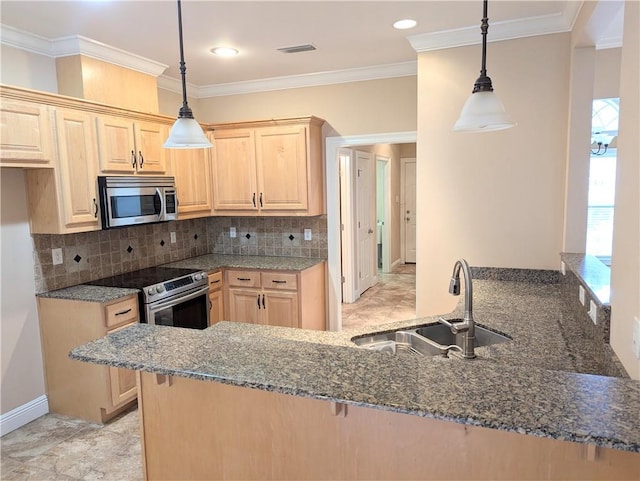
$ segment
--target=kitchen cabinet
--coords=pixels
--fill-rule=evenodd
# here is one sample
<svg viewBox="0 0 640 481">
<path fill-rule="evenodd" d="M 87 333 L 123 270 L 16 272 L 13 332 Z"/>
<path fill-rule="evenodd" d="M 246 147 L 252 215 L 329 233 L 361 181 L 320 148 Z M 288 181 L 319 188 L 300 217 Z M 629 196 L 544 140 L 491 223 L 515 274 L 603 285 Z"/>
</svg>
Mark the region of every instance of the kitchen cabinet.
<svg viewBox="0 0 640 481">
<path fill-rule="evenodd" d="M 212 325 L 223 320 L 224 318 L 224 308 L 223 279 L 223 275 L 222 271 L 213 271 L 208 274 L 209 288 L 210 314 L 210 321 L 209 325 Z"/>
<path fill-rule="evenodd" d="M 233 321 L 278 326 L 322 330 L 326 330 L 325 281 L 325 263 L 323 262 L 300 272 L 261 270 L 231 269 L 225 271 L 225 302 L 227 319 Z"/>
<path fill-rule="evenodd" d="M 171 155 L 172 171 L 175 178 L 178 201 L 178 213 L 180 219 L 203 217 L 212 215 L 211 149 L 171 149 Z"/>
<path fill-rule="evenodd" d="M 0 104 L 0 167 L 51 167 L 55 164 L 54 137 L 51 120 L 51 108 L 47 105 L 15 99 L 3 98 Z"/>
<path fill-rule="evenodd" d="M 135 371 L 107 366 L 85 364 L 69 359 L 68 354 L 74 347 L 105 336 L 135 324 L 139 321 L 137 296 L 134 295 L 105 303 L 38 297 L 38 309 L 42 339 L 48 402 L 50 411 L 99 423 L 103 423 L 131 405 L 137 397 L 137 389 Z"/>
<path fill-rule="evenodd" d="M 321 120 L 315 117 L 300 118 L 218 125 L 213 128 L 213 208 L 216 215 L 319 215 L 325 212 L 324 201 Z"/>
<path fill-rule="evenodd" d="M 97 133 L 99 149 L 99 165 L 101 174 L 126 174 L 130 175 L 145 174 L 169 174 L 169 165 L 168 150 L 162 147 L 168 136 L 168 128 L 167 124 L 139 121 L 135 121 L 125 118 L 100 115 L 97 119 Z"/>
<path fill-rule="evenodd" d="M 54 113 L 58 164 L 52 169 L 29 169 L 25 172 L 31 228 L 32 233 L 58 234 L 96 230 L 100 230 L 99 219 L 96 176 L 98 159 L 95 137 L 94 118 L 92 114 L 77 110 L 57 108 Z"/>
</svg>

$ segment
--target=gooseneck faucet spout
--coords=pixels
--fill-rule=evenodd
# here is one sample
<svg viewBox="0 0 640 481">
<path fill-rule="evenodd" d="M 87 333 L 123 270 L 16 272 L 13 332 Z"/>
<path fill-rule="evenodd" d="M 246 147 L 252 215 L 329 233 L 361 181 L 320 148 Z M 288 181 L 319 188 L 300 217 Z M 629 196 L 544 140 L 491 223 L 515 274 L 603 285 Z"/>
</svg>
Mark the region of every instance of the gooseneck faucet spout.
<svg viewBox="0 0 640 481">
<path fill-rule="evenodd" d="M 462 270 L 464 278 L 465 290 L 465 310 L 463 322 L 457 322 L 453 323 L 440 318 L 440 322 L 448 326 L 454 334 L 462 334 L 462 357 L 467 358 L 474 358 L 475 354 L 474 350 L 475 344 L 475 325 L 473 317 L 473 308 L 472 304 L 473 298 L 472 277 L 469 265 L 465 259 L 461 259 L 455 262 L 449 288 L 449 293 L 456 296 L 460 295 L 461 288 L 460 277 L 460 271 Z"/>
</svg>

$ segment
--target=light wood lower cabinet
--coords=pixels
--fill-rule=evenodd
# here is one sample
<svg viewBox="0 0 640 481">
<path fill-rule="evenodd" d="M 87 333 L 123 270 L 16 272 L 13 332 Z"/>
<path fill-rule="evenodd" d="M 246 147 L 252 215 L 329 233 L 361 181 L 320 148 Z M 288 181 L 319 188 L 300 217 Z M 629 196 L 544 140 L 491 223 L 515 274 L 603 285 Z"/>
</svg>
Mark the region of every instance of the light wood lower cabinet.
<svg viewBox="0 0 640 481">
<path fill-rule="evenodd" d="M 322 330 L 326 330 L 325 263 L 323 262 L 300 272 L 282 271 L 271 271 L 231 269 L 225 271 L 226 309 L 226 319 L 232 321 L 277 326 Z"/>
<path fill-rule="evenodd" d="M 139 320 L 137 299 L 136 295 L 106 303 L 102 303 L 46 298 L 37 298 L 45 367 L 46 388 L 50 411 L 99 423 L 103 423 L 131 405 L 137 399 L 137 389 L 135 371 L 105 366 L 94 365 L 72 360 L 68 356 L 69 351 L 76 347 L 134 324 Z"/>
<path fill-rule="evenodd" d="M 437 480 L 591 479 L 595 480 L 638 479 L 640 453 L 636 453 L 462 424 L 361 406 L 343 405 L 338 403 L 212 382 L 140 372 L 139 376 L 144 478 L 149 480 L 214 479 L 300 480 L 305 479 L 372 480 L 408 479 Z"/>
<path fill-rule="evenodd" d="M 210 320 L 209 325 L 212 325 L 223 320 L 224 320 L 224 309 L 223 276 L 222 271 L 213 271 L 208 274 L 209 288 L 210 314 Z"/>
</svg>

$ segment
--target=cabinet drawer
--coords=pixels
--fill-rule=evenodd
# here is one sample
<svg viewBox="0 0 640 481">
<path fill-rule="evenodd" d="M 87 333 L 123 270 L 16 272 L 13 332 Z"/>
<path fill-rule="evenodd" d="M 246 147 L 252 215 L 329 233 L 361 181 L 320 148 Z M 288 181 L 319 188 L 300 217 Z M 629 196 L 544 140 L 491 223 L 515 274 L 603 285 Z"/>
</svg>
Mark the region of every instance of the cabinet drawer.
<svg viewBox="0 0 640 481">
<path fill-rule="evenodd" d="M 115 303 L 105 306 L 106 327 L 111 328 L 124 323 L 131 322 L 138 322 L 138 306 L 136 297 L 133 297 L 124 301 Z"/>
<path fill-rule="evenodd" d="M 270 273 L 262 273 L 262 287 L 265 289 L 293 290 L 297 290 L 297 274 L 289 273 L 268 272 Z"/>
<path fill-rule="evenodd" d="M 222 271 L 219 271 L 215 272 L 209 273 L 208 278 L 210 292 L 211 291 L 218 289 L 222 287 L 223 283 L 222 279 L 223 279 Z"/>
<path fill-rule="evenodd" d="M 240 287 L 249 287 L 260 288 L 260 273 L 255 271 L 228 270 L 227 273 L 227 281 L 229 286 Z"/>
</svg>

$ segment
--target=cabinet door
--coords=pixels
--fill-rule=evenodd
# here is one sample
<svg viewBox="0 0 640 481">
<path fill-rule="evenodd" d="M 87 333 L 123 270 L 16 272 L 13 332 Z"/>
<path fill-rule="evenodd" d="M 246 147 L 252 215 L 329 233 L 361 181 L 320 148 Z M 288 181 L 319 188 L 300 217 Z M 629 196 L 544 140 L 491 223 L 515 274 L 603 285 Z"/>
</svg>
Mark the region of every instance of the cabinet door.
<svg viewBox="0 0 640 481">
<path fill-rule="evenodd" d="M 136 398 L 137 394 L 137 385 L 135 371 L 128 369 L 108 367 L 109 374 L 108 376 L 112 407 L 116 408 L 123 404 Z M 133 322 L 116 329 L 111 330 L 106 334 L 112 334 L 137 323 Z"/>
<path fill-rule="evenodd" d="M 213 135 L 213 178 L 214 210 L 243 210 L 256 211 L 258 203 L 256 181 L 254 136 L 253 131 L 245 129 L 215 131 Z"/>
<path fill-rule="evenodd" d="M 299 327 L 298 318 L 298 296 L 296 292 L 266 291 L 263 293 L 264 299 L 264 309 L 262 313 L 262 322 L 267 325 L 273 326 L 294 327 Z"/>
<path fill-rule="evenodd" d="M 27 167 L 39 167 L 52 165 L 54 157 L 53 138 L 53 132 L 51 126 L 49 107 L 33 103 L 15 100 L 2 99 L 0 106 L 0 165 L 4 166 Z"/>
<path fill-rule="evenodd" d="M 134 126 L 131 121 L 114 117 L 99 116 L 97 119 L 97 128 L 99 152 L 99 164 L 101 173 L 114 173 L 131 174 L 136 171 L 137 161 L 137 154 L 135 151 L 135 145 Z"/>
<path fill-rule="evenodd" d="M 261 311 L 261 307 L 259 303 L 261 299 L 261 292 L 257 290 L 231 288 L 228 290 L 229 312 L 229 320 L 237 322 L 244 322 L 258 324 Z"/>
<path fill-rule="evenodd" d="M 223 293 L 222 289 L 218 289 L 209 293 L 209 299 L 211 304 L 210 311 L 210 325 L 212 325 L 223 320 L 224 320 L 224 310 Z"/>
<path fill-rule="evenodd" d="M 168 166 L 168 150 L 162 147 L 168 136 L 168 127 L 165 125 L 146 122 L 136 122 L 135 127 L 135 143 L 137 163 L 136 162 L 137 173 L 156 174 L 166 174 Z"/>
<path fill-rule="evenodd" d="M 211 171 L 210 164 L 210 149 L 173 149 L 172 154 L 172 171 L 175 178 L 178 203 L 178 216 L 185 215 L 189 217 L 208 216 L 212 213 Z"/>
<path fill-rule="evenodd" d="M 257 129 L 255 133 L 257 177 L 258 183 L 258 202 L 261 210 L 269 211 L 306 210 L 308 205 L 307 194 L 307 167 L 306 144 L 306 127 L 285 127 Z"/>
<path fill-rule="evenodd" d="M 56 129 L 58 145 L 60 172 L 59 172 L 61 196 L 63 205 L 64 218 L 61 222 L 67 227 L 81 225 L 92 226 L 98 229 L 98 207 L 96 195 L 96 175 L 98 160 L 94 131 L 93 118 L 90 114 L 79 111 L 66 110 L 58 109 L 56 113 Z"/>
</svg>

